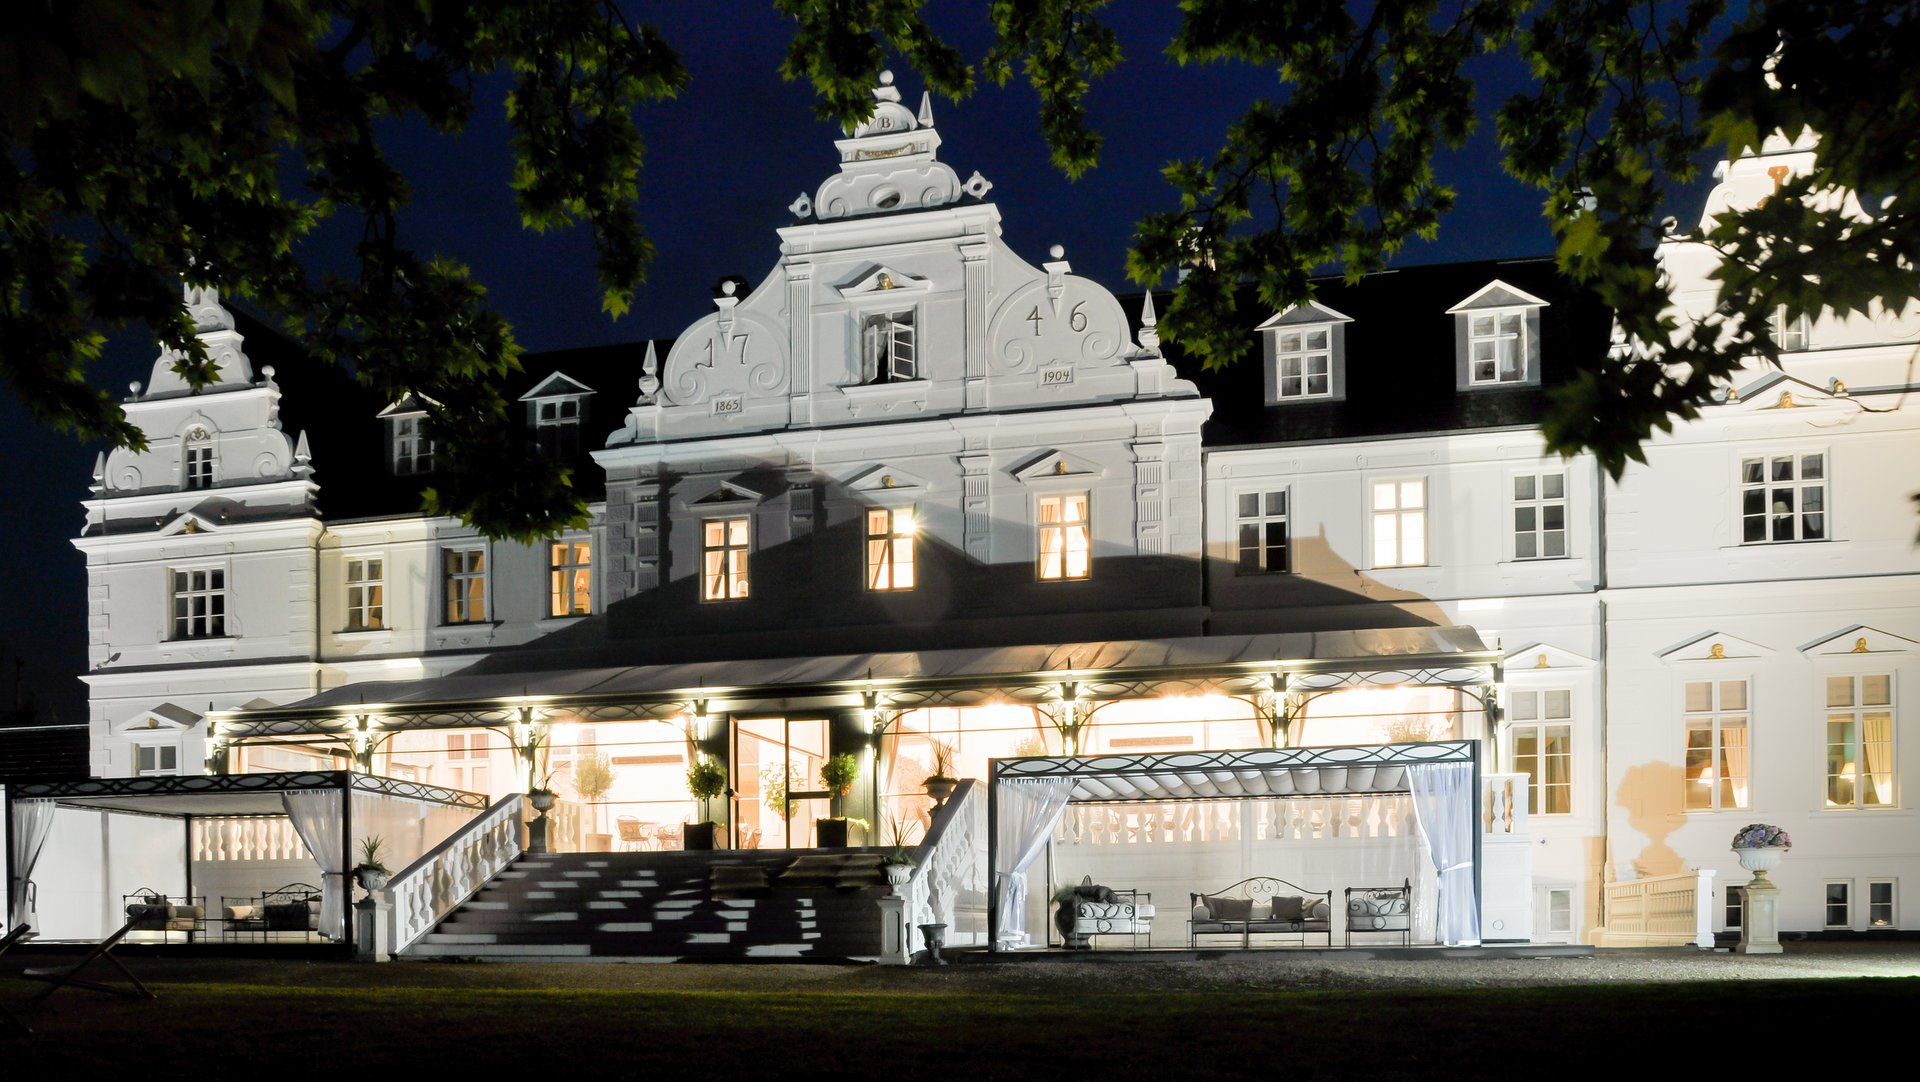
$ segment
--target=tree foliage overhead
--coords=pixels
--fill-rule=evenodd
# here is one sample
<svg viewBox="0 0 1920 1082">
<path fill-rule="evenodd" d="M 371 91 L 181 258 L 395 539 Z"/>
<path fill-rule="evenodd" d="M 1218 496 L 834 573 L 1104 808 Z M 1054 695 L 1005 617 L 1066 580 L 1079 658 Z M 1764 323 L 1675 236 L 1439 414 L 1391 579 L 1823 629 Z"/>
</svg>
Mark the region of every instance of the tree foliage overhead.
<svg viewBox="0 0 1920 1082">
<path fill-rule="evenodd" d="M 1543 421 L 1551 447 L 1592 453 L 1617 477 L 1651 434 L 1693 414 L 1748 356 L 1778 357 L 1769 317 L 1861 312 L 1915 296 L 1920 127 L 1918 0 L 1665 0 L 1185 0 L 1167 55 L 1184 64 L 1241 63 L 1272 70 L 1276 84 L 1195 157 L 1168 165 L 1171 208 L 1139 223 L 1128 272 L 1145 285 L 1185 269 L 1162 313 L 1160 332 L 1212 367 L 1246 353 L 1251 321 L 1312 297 L 1313 277 L 1337 266 L 1354 277 L 1383 267 L 1409 239 L 1435 236 L 1456 196 L 1435 174 L 1435 156 L 1463 145 L 1481 112 L 1474 77 L 1490 53 L 1531 73 L 1530 87 L 1497 105 L 1496 129 L 1509 173 L 1540 188 L 1562 269 L 1596 290 L 1636 346 L 1583 364 Z M 0 48 L 0 282 L 0 368 L 40 420 L 137 447 L 141 436 L 85 374 L 108 330 L 144 321 L 197 386 L 213 375 L 179 301 L 181 279 L 237 293 L 278 314 L 322 356 L 346 361 L 382 394 L 425 399 L 445 442 L 429 510 L 459 514 L 493 536 L 541 537 L 584 516 L 563 470 L 506 438 L 499 379 L 517 363 L 512 335 L 458 262 L 406 248 L 395 224 L 409 187 L 379 142 L 398 117 L 457 132 L 472 116 L 476 77 L 509 72 L 517 205 L 529 228 L 591 227 L 605 309 L 622 312 L 652 253 L 637 211 L 638 106 L 675 94 L 686 78 L 673 51 L 609 0 L 553 0 L 539 5 L 329 0 L 75 0 L 18 20 Z M 780 74 L 813 85 L 821 114 L 851 126 L 872 110 L 871 85 L 891 54 L 915 64 L 933 90 L 956 98 L 975 88 L 975 68 L 922 17 L 923 0 L 773 0 L 796 28 Z M 1073 177 L 1097 164 L 1102 141 L 1086 110 L 1089 89 L 1123 62 L 1100 0 L 990 0 L 993 41 L 978 67 L 993 82 L 1027 81 L 1056 165 Z M 1703 160 L 1755 151 L 1773 132 L 1818 132 L 1815 167 L 1758 208 L 1727 213 L 1692 236 L 1723 253 L 1717 314 L 1703 324 L 1677 324 L 1653 254 L 1660 209 Z M 316 276 L 298 259 L 298 242 L 333 214 L 360 222 L 356 274 Z M 1255 286 L 1262 313 L 1237 310 L 1245 286 Z"/>
</svg>

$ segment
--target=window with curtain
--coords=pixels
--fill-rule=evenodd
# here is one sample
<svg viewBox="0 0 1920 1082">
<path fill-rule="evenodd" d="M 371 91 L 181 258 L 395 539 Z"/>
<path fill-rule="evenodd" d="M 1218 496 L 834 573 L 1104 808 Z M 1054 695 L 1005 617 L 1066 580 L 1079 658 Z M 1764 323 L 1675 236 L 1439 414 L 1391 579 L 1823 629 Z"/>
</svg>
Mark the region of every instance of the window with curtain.
<svg viewBox="0 0 1920 1082">
<path fill-rule="evenodd" d="M 914 539 L 917 527 L 912 508 L 871 508 L 866 511 L 866 582 L 868 590 L 897 591 L 911 590 L 915 583 Z"/>
<path fill-rule="evenodd" d="M 751 520 L 746 517 L 705 520 L 703 524 L 703 578 L 702 599 L 706 601 L 721 601 L 743 599 L 749 596 L 748 566 L 751 534 Z"/>
<path fill-rule="evenodd" d="M 549 542 L 549 617 L 562 617 L 589 615 L 592 611 L 591 600 L 591 542 L 584 540 Z"/>
<path fill-rule="evenodd" d="M 1087 579 L 1090 575 L 1090 543 L 1087 493 L 1080 492 L 1040 497 L 1037 503 L 1039 554 L 1038 577 L 1043 580 Z"/>
<path fill-rule="evenodd" d="M 1733 680 L 1693 681 L 1686 682 L 1684 709 L 1686 740 L 1684 767 L 1685 807 L 1689 810 L 1743 809 L 1749 807 L 1749 685 L 1746 679 Z"/>
<path fill-rule="evenodd" d="M 1893 807 L 1895 800 L 1894 783 L 1892 677 L 1889 673 L 1827 677 L 1826 684 L 1826 806 L 1832 808 Z"/>
<path fill-rule="evenodd" d="M 1743 458 L 1741 468 L 1742 544 L 1827 540 L 1829 533 L 1824 453 Z"/>
<path fill-rule="evenodd" d="M 1510 696 L 1509 727 L 1514 771 L 1529 775 L 1529 815 L 1571 814 L 1572 694 L 1568 689 L 1516 690 Z"/>
</svg>

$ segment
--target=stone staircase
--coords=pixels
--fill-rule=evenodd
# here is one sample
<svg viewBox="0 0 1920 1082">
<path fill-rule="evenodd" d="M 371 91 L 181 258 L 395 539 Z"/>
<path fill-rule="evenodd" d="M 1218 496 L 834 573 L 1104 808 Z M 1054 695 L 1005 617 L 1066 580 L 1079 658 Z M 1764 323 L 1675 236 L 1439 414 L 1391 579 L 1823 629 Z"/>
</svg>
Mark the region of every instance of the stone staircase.
<svg viewBox="0 0 1920 1082">
<path fill-rule="evenodd" d="M 883 920 L 879 900 L 889 892 L 878 864 L 882 850 L 718 851 L 523 855 L 400 957 L 413 960 L 450 958 L 526 962 L 598 962 L 774 959 L 796 961 L 872 959 L 880 955 Z"/>
</svg>

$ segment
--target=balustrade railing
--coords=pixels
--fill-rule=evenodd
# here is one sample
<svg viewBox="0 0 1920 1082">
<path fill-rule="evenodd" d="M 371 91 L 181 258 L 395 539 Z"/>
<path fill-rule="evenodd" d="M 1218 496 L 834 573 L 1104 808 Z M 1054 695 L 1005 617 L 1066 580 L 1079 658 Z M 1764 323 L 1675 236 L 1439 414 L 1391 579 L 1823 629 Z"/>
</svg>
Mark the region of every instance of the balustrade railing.
<svg viewBox="0 0 1920 1082">
<path fill-rule="evenodd" d="M 305 861 L 313 858 L 287 816 L 250 816 L 245 817 L 197 817 L 192 824 L 192 860 L 198 863 L 256 861 Z"/>
<path fill-rule="evenodd" d="M 1249 836 L 1257 840 L 1328 841 L 1406 837 L 1415 830 L 1410 801 L 1406 794 L 1371 794 L 1359 796 L 1293 797 L 1256 801 L 1182 801 L 1146 804 L 1076 804 L 1065 809 L 1054 840 L 1060 846 L 1147 846 L 1171 844 L 1236 843 Z"/>
<path fill-rule="evenodd" d="M 1706 950 L 1713 947 L 1712 915 L 1714 870 L 1702 869 L 1607 884 L 1605 888 L 1605 923 L 1596 935 L 1595 946 L 1609 947 L 1678 946 L 1692 944 Z"/>
<path fill-rule="evenodd" d="M 904 899 L 903 911 L 906 927 L 900 940 L 906 960 L 925 945 L 919 925 L 936 923 L 947 925 L 946 944 L 956 946 L 985 942 L 986 858 L 986 800 L 983 782 L 964 780 L 946 805 L 936 810 L 924 841 L 908 851 L 915 864 L 909 881 L 898 889 Z M 961 908 L 962 897 L 979 900 L 978 913 Z"/>
<path fill-rule="evenodd" d="M 1483 833 L 1491 836 L 1504 835 L 1525 836 L 1528 832 L 1528 790 L 1530 774 L 1487 774 L 1482 777 L 1481 817 Z"/>
<path fill-rule="evenodd" d="M 395 954 L 404 951 L 475 894 L 522 852 L 522 822 L 526 800 L 520 793 L 501 798 L 485 813 L 477 817 L 394 876 L 387 885 L 392 904 L 391 944 Z"/>
</svg>

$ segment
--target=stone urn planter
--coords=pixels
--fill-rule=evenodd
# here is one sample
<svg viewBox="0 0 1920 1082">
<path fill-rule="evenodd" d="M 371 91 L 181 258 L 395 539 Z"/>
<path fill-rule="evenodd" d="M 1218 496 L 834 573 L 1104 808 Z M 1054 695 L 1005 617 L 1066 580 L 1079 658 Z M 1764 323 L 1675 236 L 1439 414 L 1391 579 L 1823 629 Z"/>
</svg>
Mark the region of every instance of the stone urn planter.
<svg viewBox="0 0 1920 1082">
<path fill-rule="evenodd" d="M 1770 872 L 1780 866 L 1787 851 L 1784 847 L 1767 847 L 1765 848 L 1738 848 L 1734 850 L 1742 868 L 1754 873 L 1756 879 L 1765 879 Z"/>
<path fill-rule="evenodd" d="M 536 810 L 542 813 L 549 811 L 554 805 L 557 798 L 555 793 L 549 790 L 536 790 L 528 794 L 529 801 Z"/>
<path fill-rule="evenodd" d="M 957 779 L 946 777 L 930 776 L 924 782 L 927 794 L 935 801 L 936 806 L 943 807 L 952 796 L 958 785 Z"/>
<path fill-rule="evenodd" d="M 900 893 L 899 889 L 911 880 L 914 865 L 903 863 L 882 863 L 881 868 L 889 885 L 893 888 L 896 895 Z"/>
<path fill-rule="evenodd" d="M 356 871 L 356 877 L 359 885 L 370 893 L 384 890 L 391 879 L 391 873 L 384 871 L 376 871 L 368 869 L 361 869 Z"/>
<path fill-rule="evenodd" d="M 1745 898 L 1739 943 L 1733 948 L 1740 954 L 1782 954 L 1778 936 L 1778 905 L 1779 889 L 1767 876 L 1781 864 L 1791 844 L 1789 836 L 1777 826 L 1756 823 L 1747 825 L 1736 832 L 1731 848 L 1742 867 L 1755 875 L 1744 889 Z"/>
</svg>

